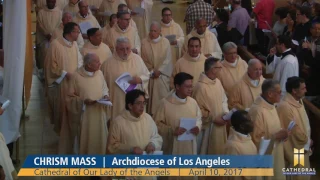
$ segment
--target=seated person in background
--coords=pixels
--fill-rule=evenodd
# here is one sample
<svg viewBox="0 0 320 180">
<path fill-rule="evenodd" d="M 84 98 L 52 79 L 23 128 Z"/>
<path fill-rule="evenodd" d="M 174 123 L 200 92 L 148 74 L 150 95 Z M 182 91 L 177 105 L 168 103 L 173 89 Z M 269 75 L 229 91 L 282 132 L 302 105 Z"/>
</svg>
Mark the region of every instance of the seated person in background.
<svg viewBox="0 0 320 180">
<path fill-rule="evenodd" d="M 287 26 L 285 28 L 284 26 L 283 35 L 285 35 L 291 37 L 292 37 L 292 33 L 293 34 L 296 23 L 296 14 L 295 10 L 290 10 L 287 14 L 286 18 L 286 22 Z"/>
<path fill-rule="evenodd" d="M 129 154 L 142 155 L 144 150 L 147 154 L 155 152 L 153 151 L 157 150 L 161 150 L 163 139 L 158 133 L 158 129 L 154 121 L 150 115 L 144 112 L 144 110 L 146 103 L 145 93 L 143 91 L 135 89 L 127 93 L 125 99 L 125 110 L 117 117 L 115 119 L 111 125 L 110 132 L 108 137 L 108 141 L 107 152 L 113 154 Z"/>
</svg>

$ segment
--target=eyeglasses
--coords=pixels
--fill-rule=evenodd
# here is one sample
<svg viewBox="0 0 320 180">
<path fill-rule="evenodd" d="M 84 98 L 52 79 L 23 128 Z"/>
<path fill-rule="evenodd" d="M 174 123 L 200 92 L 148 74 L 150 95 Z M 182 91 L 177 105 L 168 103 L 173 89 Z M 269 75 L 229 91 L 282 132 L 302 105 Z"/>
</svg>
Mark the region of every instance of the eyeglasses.
<svg viewBox="0 0 320 180">
<path fill-rule="evenodd" d="M 140 106 L 142 105 L 146 105 L 148 103 L 146 101 L 140 102 L 142 101 L 138 102 L 133 103 Z"/>
</svg>

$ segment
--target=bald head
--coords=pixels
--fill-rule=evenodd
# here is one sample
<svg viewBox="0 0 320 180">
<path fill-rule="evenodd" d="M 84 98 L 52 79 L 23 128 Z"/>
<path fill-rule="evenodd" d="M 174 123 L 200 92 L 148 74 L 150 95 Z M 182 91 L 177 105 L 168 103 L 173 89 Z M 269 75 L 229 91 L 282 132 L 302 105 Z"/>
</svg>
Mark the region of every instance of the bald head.
<svg viewBox="0 0 320 180">
<path fill-rule="evenodd" d="M 199 35 L 201 35 L 205 33 L 207 27 L 207 23 L 206 19 L 202 18 L 198 18 L 200 19 L 197 19 L 195 26 L 196 30 Z"/>
<path fill-rule="evenodd" d="M 250 61 L 249 59 L 248 66 L 248 76 L 253 80 L 259 80 L 262 74 L 262 62 L 261 64 L 260 60 L 256 59 L 251 59 Z"/>
</svg>

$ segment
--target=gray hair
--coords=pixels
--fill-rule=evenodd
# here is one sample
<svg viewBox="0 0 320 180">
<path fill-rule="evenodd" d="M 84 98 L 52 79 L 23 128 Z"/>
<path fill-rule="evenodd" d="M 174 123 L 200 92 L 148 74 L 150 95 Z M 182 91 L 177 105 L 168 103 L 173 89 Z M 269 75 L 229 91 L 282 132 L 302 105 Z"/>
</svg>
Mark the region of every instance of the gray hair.
<svg viewBox="0 0 320 180">
<path fill-rule="evenodd" d="M 155 26 L 160 30 L 161 30 L 161 26 L 159 22 L 155 21 L 152 21 L 151 25 L 150 26 L 150 30 L 153 25 Z"/>
<path fill-rule="evenodd" d="M 70 15 L 72 18 L 72 14 L 69 12 L 64 12 L 62 18 L 63 19 L 64 19 L 66 15 Z"/>
<path fill-rule="evenodd" d="M 97 55 L 93 53 L 89 53 L 84 56 L 83 65 L 85 66 L 89 64 L 93 61 L 95 56 Z"/>
<path fill-rule="evenodd" d="M 265 94 L 272 90 L 274 90 L 276 85 L 279 85 L 279 82 L 276 80 L 271 79 L 267 79 L 263 82 L 262 87 L 262 94 Z"/>
<path fill-rule="evenodd" d="M 261 63 L 260 60 L 256 59 L 250 59 L 248 62 L 248 68 L 249 68 L 257 63 Z"/>
<path fill-rule="evenodd" d="M 116 46 L 117 46 L 121 43 L 128 43 L 129 45 L 130 42 L 128 38 L 126 37 L 120 36 L 122 37 L 117 38 L 116 42 Z"/>
<path fill-rule="evenodd" d="M 237 45 L 235 43 L 231 42 L 227 42 L 223 45 L 222 50 L 224 53 L 228 51 L 230 49 L 237 48 Z"/>
<path fill-rule="evenodd" d="M 204 66 L 205 73 L 209 72 L 214 65 L 221 60 L 213 57 L 208 57 L 210 58 L 206 59 Z"/>
</svg>

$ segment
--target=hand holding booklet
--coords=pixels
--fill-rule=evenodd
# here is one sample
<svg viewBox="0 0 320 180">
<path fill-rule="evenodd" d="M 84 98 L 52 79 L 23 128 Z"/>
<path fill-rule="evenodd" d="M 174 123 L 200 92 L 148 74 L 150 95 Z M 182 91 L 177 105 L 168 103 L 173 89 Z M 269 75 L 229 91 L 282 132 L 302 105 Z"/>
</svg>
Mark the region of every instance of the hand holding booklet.
<svg viewBox="0 0 320 180">
<path fill-rule="evenodd" d="M 259 147 L 259 153 L 258 151 L 259 155 L 265 155 L 265 152 L 266 154 L 268 148 L 270 144 L 270 141 L 272 140 L 268 139 L 264 139 L 264 137 L 261 137 L 261 139 Z"/>
<path fill-rule="evenodd" d="M 232 114 L 238 110 L 234 108 L 227 113 L 227 114 L 222 117 L 222 119 L 226 121 L 231 119 Z"/>
<path fill-rule="evenodd" d="M 176 35 L 172 34 L 174 35 L 169 35 L 165 36 L 169 41 L 171 43 L 175 41 L 176 39 Z"/>
<path fill-rule="evenodd" d="M 184 134 L 178 136 L 178 141 L 186 141 L 193 140 L 195 137 L 195 135 L 190 132 L 191 129 L 196 126 L 196 119 L 192 118 L 181 118 L 180 121 L 180 127 L 187 129 L 186 130 L 186 132 L 182 133 Z"/>
<path fill-rule="evenodd" d="M 130 84 L 129 81 L 132 80 L 132 76 L 128 73 L 126 72 L 124 73 L 117 78 L 115 82 L 116 82 L 116 83 L 124 92 L 125 93 L 126 93 L 136 88 L 138 86 L 135 84 Z"/>
<path fill-rule="evenodd" d="M 97 100 L 97 104 L 98 103 L 108 106 L 112 106 L 112 102 L 106 99 L 99 99 L 101 100 Z"/>
</svg>

